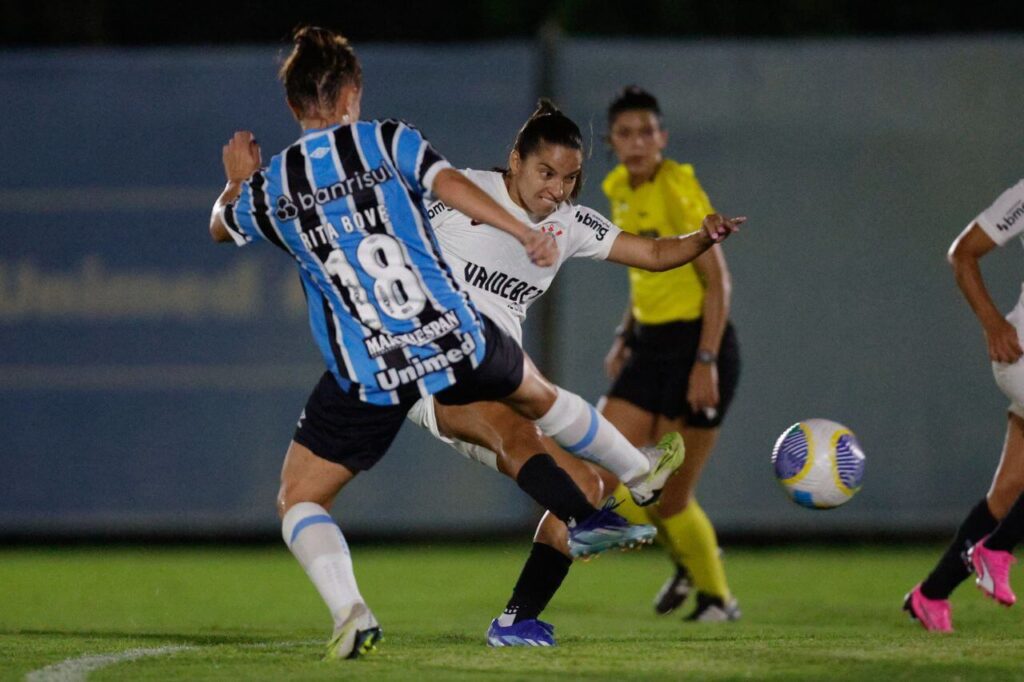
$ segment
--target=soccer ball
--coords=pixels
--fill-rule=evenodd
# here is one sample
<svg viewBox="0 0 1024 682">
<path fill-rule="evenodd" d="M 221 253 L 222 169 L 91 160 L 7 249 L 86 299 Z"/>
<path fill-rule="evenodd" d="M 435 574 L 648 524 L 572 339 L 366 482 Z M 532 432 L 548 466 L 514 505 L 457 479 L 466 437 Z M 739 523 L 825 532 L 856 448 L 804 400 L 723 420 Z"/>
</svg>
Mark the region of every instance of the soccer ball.
<svg viewBox="0 0 1024 682">
<path fill-rule="evenodd" d="M 808 419 L 796 423 L 784 431 L 775 444 L 771 457 L 774 474 L 793 501 L 802 506 L 817 509 L 830 509 L 844 504 L 860 489 L 864 472 L 865 456 L 854 434 L 846 427 L 836 422 L 824 419 Z"/>
</svg>

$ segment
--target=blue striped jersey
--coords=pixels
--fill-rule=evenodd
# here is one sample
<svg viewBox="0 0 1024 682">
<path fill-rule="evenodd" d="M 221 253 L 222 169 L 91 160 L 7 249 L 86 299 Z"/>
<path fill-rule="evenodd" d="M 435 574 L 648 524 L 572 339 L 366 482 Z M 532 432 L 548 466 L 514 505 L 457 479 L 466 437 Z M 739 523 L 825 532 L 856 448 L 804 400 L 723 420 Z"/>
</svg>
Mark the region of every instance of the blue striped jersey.
<svg viewBox="0 0 1024 682">
<path fill-rule="evenodd" d="M 445 263 L 428 218 L 425 201 L 437 172 L 451 166 L 413 126 L 394 120 L 376 120 L 307 131 L 244 183 L 238 200 L 224 208 L 223 221 L 238 246 L 262 239 L 287 252 L 296 262 L 306 298 L 312 333 L 327 366 L 346 392 L 368 403 L 388 405 L 437 392 L 454 384 L 463 373 L 472 371 L 484 357 L 484 339 L 479 315 Z"/>
</svg>

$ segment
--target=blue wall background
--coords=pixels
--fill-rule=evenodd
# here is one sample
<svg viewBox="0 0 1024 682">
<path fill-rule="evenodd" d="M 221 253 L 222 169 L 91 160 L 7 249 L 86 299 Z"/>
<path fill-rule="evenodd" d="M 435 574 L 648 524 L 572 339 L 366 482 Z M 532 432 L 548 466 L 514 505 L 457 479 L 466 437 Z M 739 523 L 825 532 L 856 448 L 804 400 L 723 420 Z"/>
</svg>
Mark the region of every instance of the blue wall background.
<svg viewBox="0 0 1024 682">
<path fill-rule="evenodd" d="M 556 99 L 594 138 L 583 202 L 605 210 L 598 182 L 613 163 L 603 147 L 604 107 L 618 87 L 635 81 L 660 95 L 671 135 L 670 156 L 692 163 L 718 209 L 751 216 L 749 227 L 725 247 L 735 284 L 733 315 L 744 349 L 744 372 L 733 412 L 702 484 L 701 499 L 722 531 L 933 530 L 950 526 L 987 487 L 1002 441 L 1006 403 L 991 380 L 980 330 L 955 288 L 943 254 L 957 231 L 1021 174 L 1024 38 L 1001 38 L 771 42 L 646 42 L 564 39 L 554 63 Z M 274 76 L 277 48 L 195 49 L 0 51 L 0 415 L 0 470 L 4 471 L 0 533 L 151 531 L 180 533 L 272 531 L 278 469 L 297 414 L 320 371 L 291 264 L 269 249 L 214 246 L 205 235 L 208 210 L 222 185 L 219 150 L 235 128 L 255 129 L 268 156 L 297 136 Z M 364 46 L 365 116 L 399 116 L 415 122 L 458 167 L 502 165 L 515 132 L 532 109 L 539 52 L 526 43 L 460 46 Z M 382 464 L 350 485 L 335 512 L 345 529 L 370 533 L 469 532 L 524 527 L 537 511 L 510 481 L 464 460 L 409 426 Z M 774 439 L 789 423 L 815 415 L 843 421 L 857 432 L 869 456 L 865 489 L 852 503 L 832 513 L 809 512 L 788 504 L 771 478 L 768 459 Z M 547 372 L 592 401 L 606 389 L 600 363 L 627 295 L 625 273 L 604 262 L 568 265 L 551 295 L 556 343 Z M 1015 244 L 986 258 L 985 271 L 998 302 L 1008 311 L 1018 295 L 1021 257 Z M 538 330 L 528 322 L 529 346 L 540 355 Z"/>
</svg>

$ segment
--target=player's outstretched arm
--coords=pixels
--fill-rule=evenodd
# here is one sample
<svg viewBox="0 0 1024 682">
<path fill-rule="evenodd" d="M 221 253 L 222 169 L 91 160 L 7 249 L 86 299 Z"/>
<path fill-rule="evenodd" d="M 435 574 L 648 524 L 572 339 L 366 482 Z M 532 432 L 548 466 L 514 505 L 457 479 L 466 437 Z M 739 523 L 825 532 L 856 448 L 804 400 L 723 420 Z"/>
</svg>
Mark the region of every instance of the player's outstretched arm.
<svg viewBox="0 0 1024 682">
<path fill-rule="evenodd" d="M 733 218 L 717 214 L 711 214 L 706 216 L 699 231 L 679 237 L 655 238 L 641 237 L 624 232 L 620 233 L 613 244 L 607 260 L 629 266 L 651 271 L 663 271 L 675 268 L 690 262 L 702 254 L 714 245 L 723 241 L 743 224 L 747 218 L 742 216 Z"/>
<path fill-rule="evenodd" d="M 953 269 L 957 284 L 982 326 L 986 339 L 989 356 L 992 361 L 1007 363 L 1015 362 L 1024 354 L 1015 328 L 1003 316 L 993 301 L 985 285 L 979 266 L 979 259 L 995 248 L 996 244 L 977 223 L 972 223 L 960 233 L 950 246 L 947 257 Z"/>
<path fill-rule="evenodd" d="M 524 246 L 531 261 L 536 265 L 544 267 L 554 264 L 557 260 L 557 246 L 554 240 L 549 234 L 533 230 L 510 214 L 470 180 L 454 169 L 446 168 L 438 173 L 431 187 L 432 193 L 446 204 L 477 221 L 508 233 L 517 239 Z"/>
<path fill-rule="evenodd" d="M 225 206 L 235 201 L 241 193 L 242 183 L 261 167 L 261 151 L 253 133 L 249 131 L 237 131 L 222 150 L 222 160 L 227 180 L 227 184 L 215 203 L 211 213 L 209 229 L 211 237 L 215 242 L 230 242 L 232 239 L 221 217 Z"/>
</svg>

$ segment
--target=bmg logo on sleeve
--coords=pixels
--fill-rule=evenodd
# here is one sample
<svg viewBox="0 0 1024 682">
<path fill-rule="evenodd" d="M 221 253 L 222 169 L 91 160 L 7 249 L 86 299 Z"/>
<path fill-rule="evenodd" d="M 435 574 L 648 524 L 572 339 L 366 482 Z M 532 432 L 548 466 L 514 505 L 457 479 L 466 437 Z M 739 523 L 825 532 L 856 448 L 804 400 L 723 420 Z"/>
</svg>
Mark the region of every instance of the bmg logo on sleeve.
<svg viewBox="0 0 1024 682">
<path fill-rule="evenodd" d="M 582 211 L 577 211 L 575 217 L 578 223 L 589 228 L 595 232 L 597 241 L 603 240 L 607 233 L 609 228 L 606 222 L 591 213 L 585 213 Z"/>
</svg>

